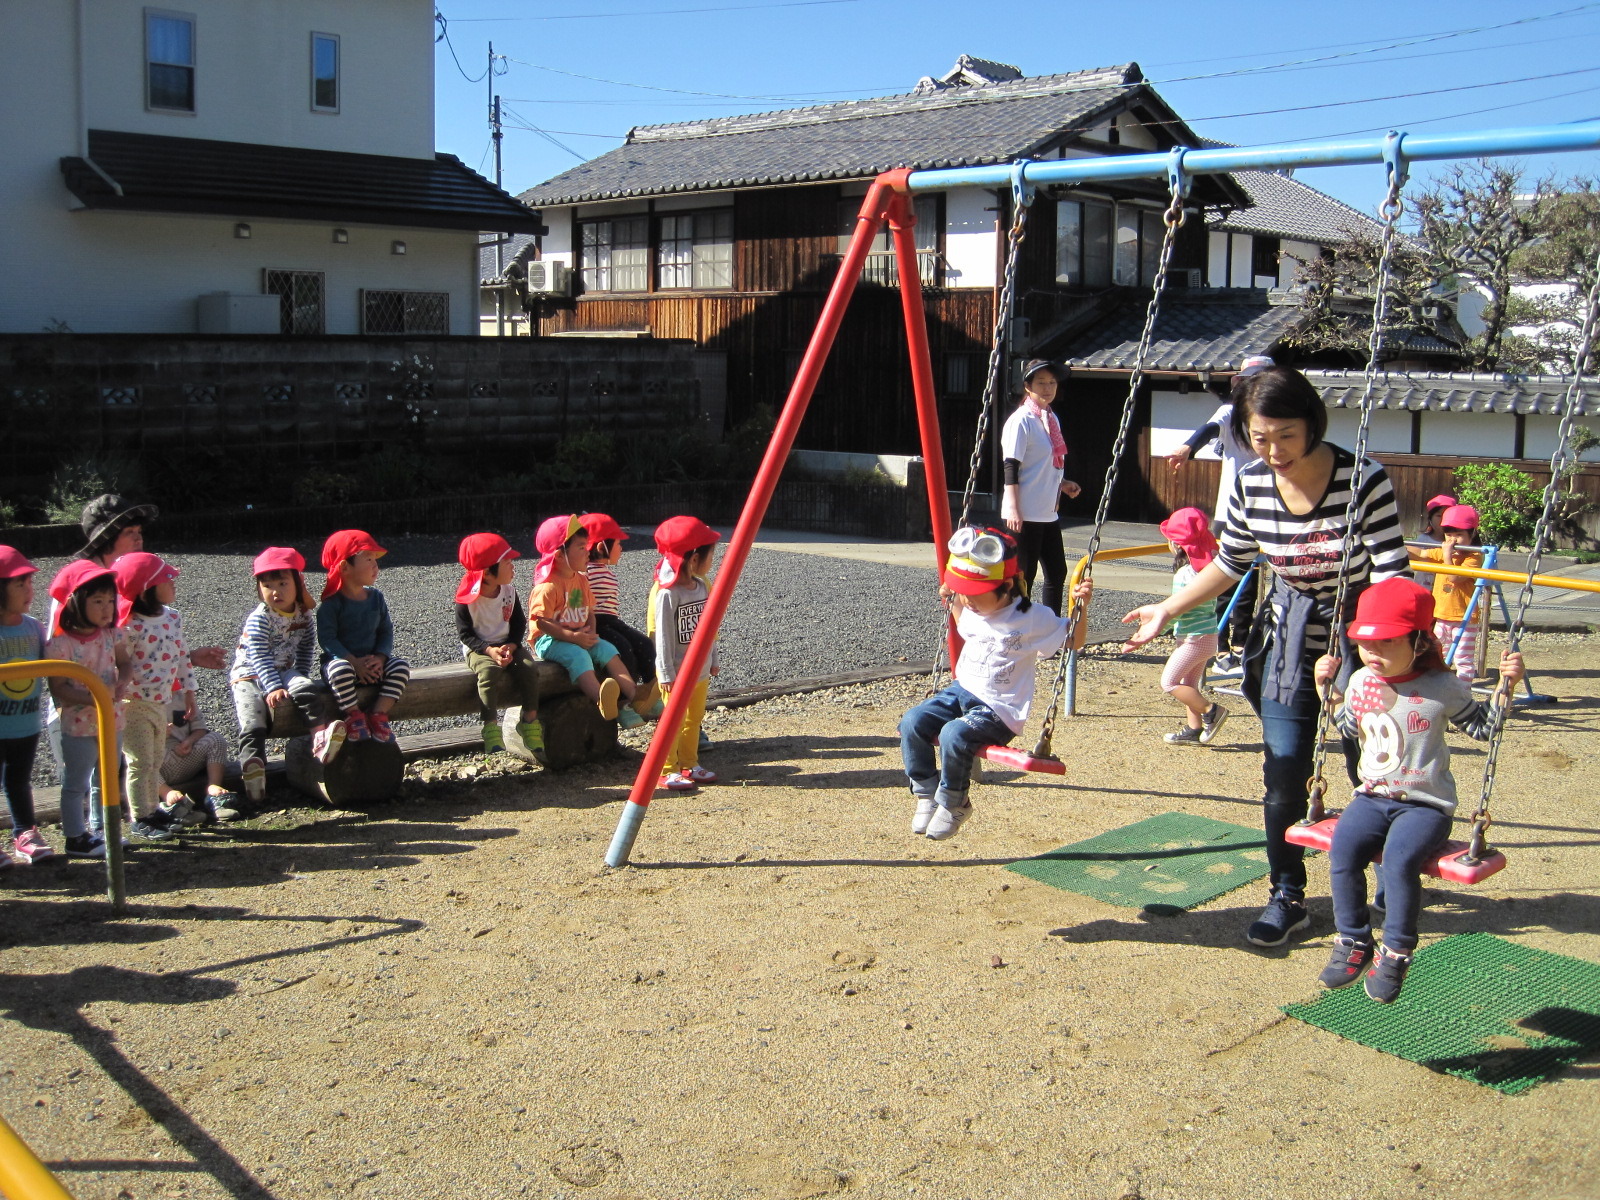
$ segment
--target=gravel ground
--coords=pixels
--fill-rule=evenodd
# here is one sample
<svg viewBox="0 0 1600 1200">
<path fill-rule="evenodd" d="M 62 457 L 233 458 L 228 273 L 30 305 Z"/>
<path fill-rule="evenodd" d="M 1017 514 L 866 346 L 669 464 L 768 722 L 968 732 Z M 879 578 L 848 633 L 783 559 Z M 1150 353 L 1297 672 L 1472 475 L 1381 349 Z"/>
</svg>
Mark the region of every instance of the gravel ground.
<svg viewBox="0 0 1600 1200">
<path fill-rule="evenodd" d="M 922 569 L 757 549 L 751 552 L 722 630 L 723 666 L 715 690 L 722 691 L 932 658 L 939 633 L 930 572 Z M 447 662 L 460 656 L 451 609 L 460 574 L 454 538 L 424 537 L 383 538 L 387 550 L 378 585 L 385 594 L 398 631 L 396 648 L 417 666 Z M 176 601 L 191 646 L 234 646 L 242 619 L 255 602 L 249 566 L 256 550 L 199 546 L 169 548 L 155 536 L 148 547 L 181 568 Z M 636 529 L 618 567 L 627 615 L 642 629 L 651 574 L 657 559 L 647 530 Z M 237 731 L 225 672 L 200 671 L 200 704 L 212 726 L 231 737 Z M 1090 634 L 1113 631 L 1122 613 L 1146 599 L 1131 593 L 1106 591 L 1094 606 Z M 47 584 L 67 559 L 39 559 L 38 616 L 43 619 Z M 477 723 L 475 716 L 406 722 L 404 732 L 420 732 Z M 36 784 L 56 784 L 54 760 L 45 752 L 35 770 Z M 524 595 L 531 585 L 531 564 L 526 557 L 518 563 L 517 586 Z M 320 587 L 321 572 L 307 573 L 314 596 Z M 309 561 L 315 561 L 317 547 L 301 546 Z M 513 544 L 526 547 L 531 539 L 523 534 Z"/>
</svg>

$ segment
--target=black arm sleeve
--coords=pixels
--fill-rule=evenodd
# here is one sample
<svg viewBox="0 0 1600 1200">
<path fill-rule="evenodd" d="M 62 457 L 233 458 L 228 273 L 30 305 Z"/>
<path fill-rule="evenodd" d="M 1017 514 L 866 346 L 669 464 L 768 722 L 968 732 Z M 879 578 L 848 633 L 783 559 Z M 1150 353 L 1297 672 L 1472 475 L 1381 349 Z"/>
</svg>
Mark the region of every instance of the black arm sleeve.
<svg viewBox="0 0 1600 1200">
<path fill-rule="evenodd" d="M 1009 485 L 1015 485 L 1020 483 L 1020 470 L 1021 464 L 1019 460 L 1014 458 L 1005 458 L 1002 463 L 1003 483 Z"/>
<path fill-rule="evenodd" d="M 528 628 L 527 619 L 519 597 L 514 599 L 514 605 L 509 621 L 508 644 L 519 645 L 525 640 Z"/>
<path fill-rule="evenodd" d="M 1207 443 L 1213 441 L 1220 436 L 1221 430 L 1217 423 L 1213 422 L 1203 426 L 1192 434 L 1185 443 L 1193 453 Z"/>
<path fill-rule="evenodd" d="M 473 624 L 469 605 L 458 602 L 455 606 L 456 626 L 460 640 L 470 651 L 482 654 L 488 649 L 487 643 L 477 633 Z"/>
</svg>

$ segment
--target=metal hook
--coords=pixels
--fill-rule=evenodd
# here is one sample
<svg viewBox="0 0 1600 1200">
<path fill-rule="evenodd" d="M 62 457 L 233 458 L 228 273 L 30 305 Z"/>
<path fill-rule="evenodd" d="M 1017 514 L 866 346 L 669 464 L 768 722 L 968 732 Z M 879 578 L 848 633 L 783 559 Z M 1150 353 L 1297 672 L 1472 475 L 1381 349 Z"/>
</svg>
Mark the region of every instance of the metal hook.
<svg viewBox="0 0 1600 1200">
<path fill-rule="evenodd" d="M 1406 135 L 1404 131 L 1390 130 L 1385 137 L 1383 149 L 1383 159 L 1386 166 L 1386 178 L 1391 191 L 1397 191 L 1404 186 L 1408 178 L 1408 163 L 1403 150 L 1403 141 Z"/>
<path fill-rule="evenodd" d="M 1011 180 L 1012 196 L 1015 208 L 1020 210 L 1032 204 L 1035 193 L 1034 187 L 1025 180 L 1025 170 L 1034 161 L 1030 159 L 1020 159 L 1012 165 Z"/>
<path fill-rule="evenodd" d="M 1178 146 L 1171 150 L 1168 157 L 1168 172 L 1169 190 L 1174 197 L 1187 198 L 1194 178 L 1184 170 L 1183 162 L 1189 148 Z"/>
</svg>

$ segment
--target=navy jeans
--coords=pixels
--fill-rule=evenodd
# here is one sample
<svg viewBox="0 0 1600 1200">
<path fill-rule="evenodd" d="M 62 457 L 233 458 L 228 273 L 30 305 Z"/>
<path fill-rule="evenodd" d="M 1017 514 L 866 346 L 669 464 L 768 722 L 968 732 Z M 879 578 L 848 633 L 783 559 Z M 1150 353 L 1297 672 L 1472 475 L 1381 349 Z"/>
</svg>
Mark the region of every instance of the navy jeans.
<svg viewBox="0 0 1600 1200">
<path fill-rule="evenodd" d="M 1381 881 L 1386 894 L 1385 945 L 1396 952 L 1410 954 L 1417 942 L 1417 927 L 1422 897 L 1420 878 L 1423 866 L 1437 856 L 1450 831 L 1452 817 L 1431 805 L 1391 799 L 1357 791 L 1339 819 L 1329 854 L 1336 927 L 1341 935 L 1369 941 L 1372 935 L 1366 889 L 1365 867 L 1382 853 Z"/>
<path fill-rule="evenodd" d="M 992 710 L 958 682 L 908 711 L 899 723 L 903 759 L 912 792 L 919 796 L 934 796 L 942 806 L 959 808 L 966 804 L 974 752 L 985 745 L 1010 743 L 1015 734 Z M 939 748 L 939 766 L 935 764 L 933 745 L 936 741 Z"/>
</svg>

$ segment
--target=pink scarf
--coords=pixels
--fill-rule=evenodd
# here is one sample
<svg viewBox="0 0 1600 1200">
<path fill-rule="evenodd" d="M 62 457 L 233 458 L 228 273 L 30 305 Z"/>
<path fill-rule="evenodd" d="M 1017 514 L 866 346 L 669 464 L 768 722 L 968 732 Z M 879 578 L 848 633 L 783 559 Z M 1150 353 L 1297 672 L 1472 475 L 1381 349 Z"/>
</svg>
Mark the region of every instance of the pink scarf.
<svg viewBox="0 0 1600 1200">
<path fill-rule="evenodd" d="M 1026 395 L 1025 400 L 1031 411 L 1045 426 L 1051 442 L 1053 467 L 1058 470 L 1063 470 L 1067 448 L 1060 430 L 1058 419 L 1051 408 L 1040 405 L 1031 395 Z"/>
</svg>

